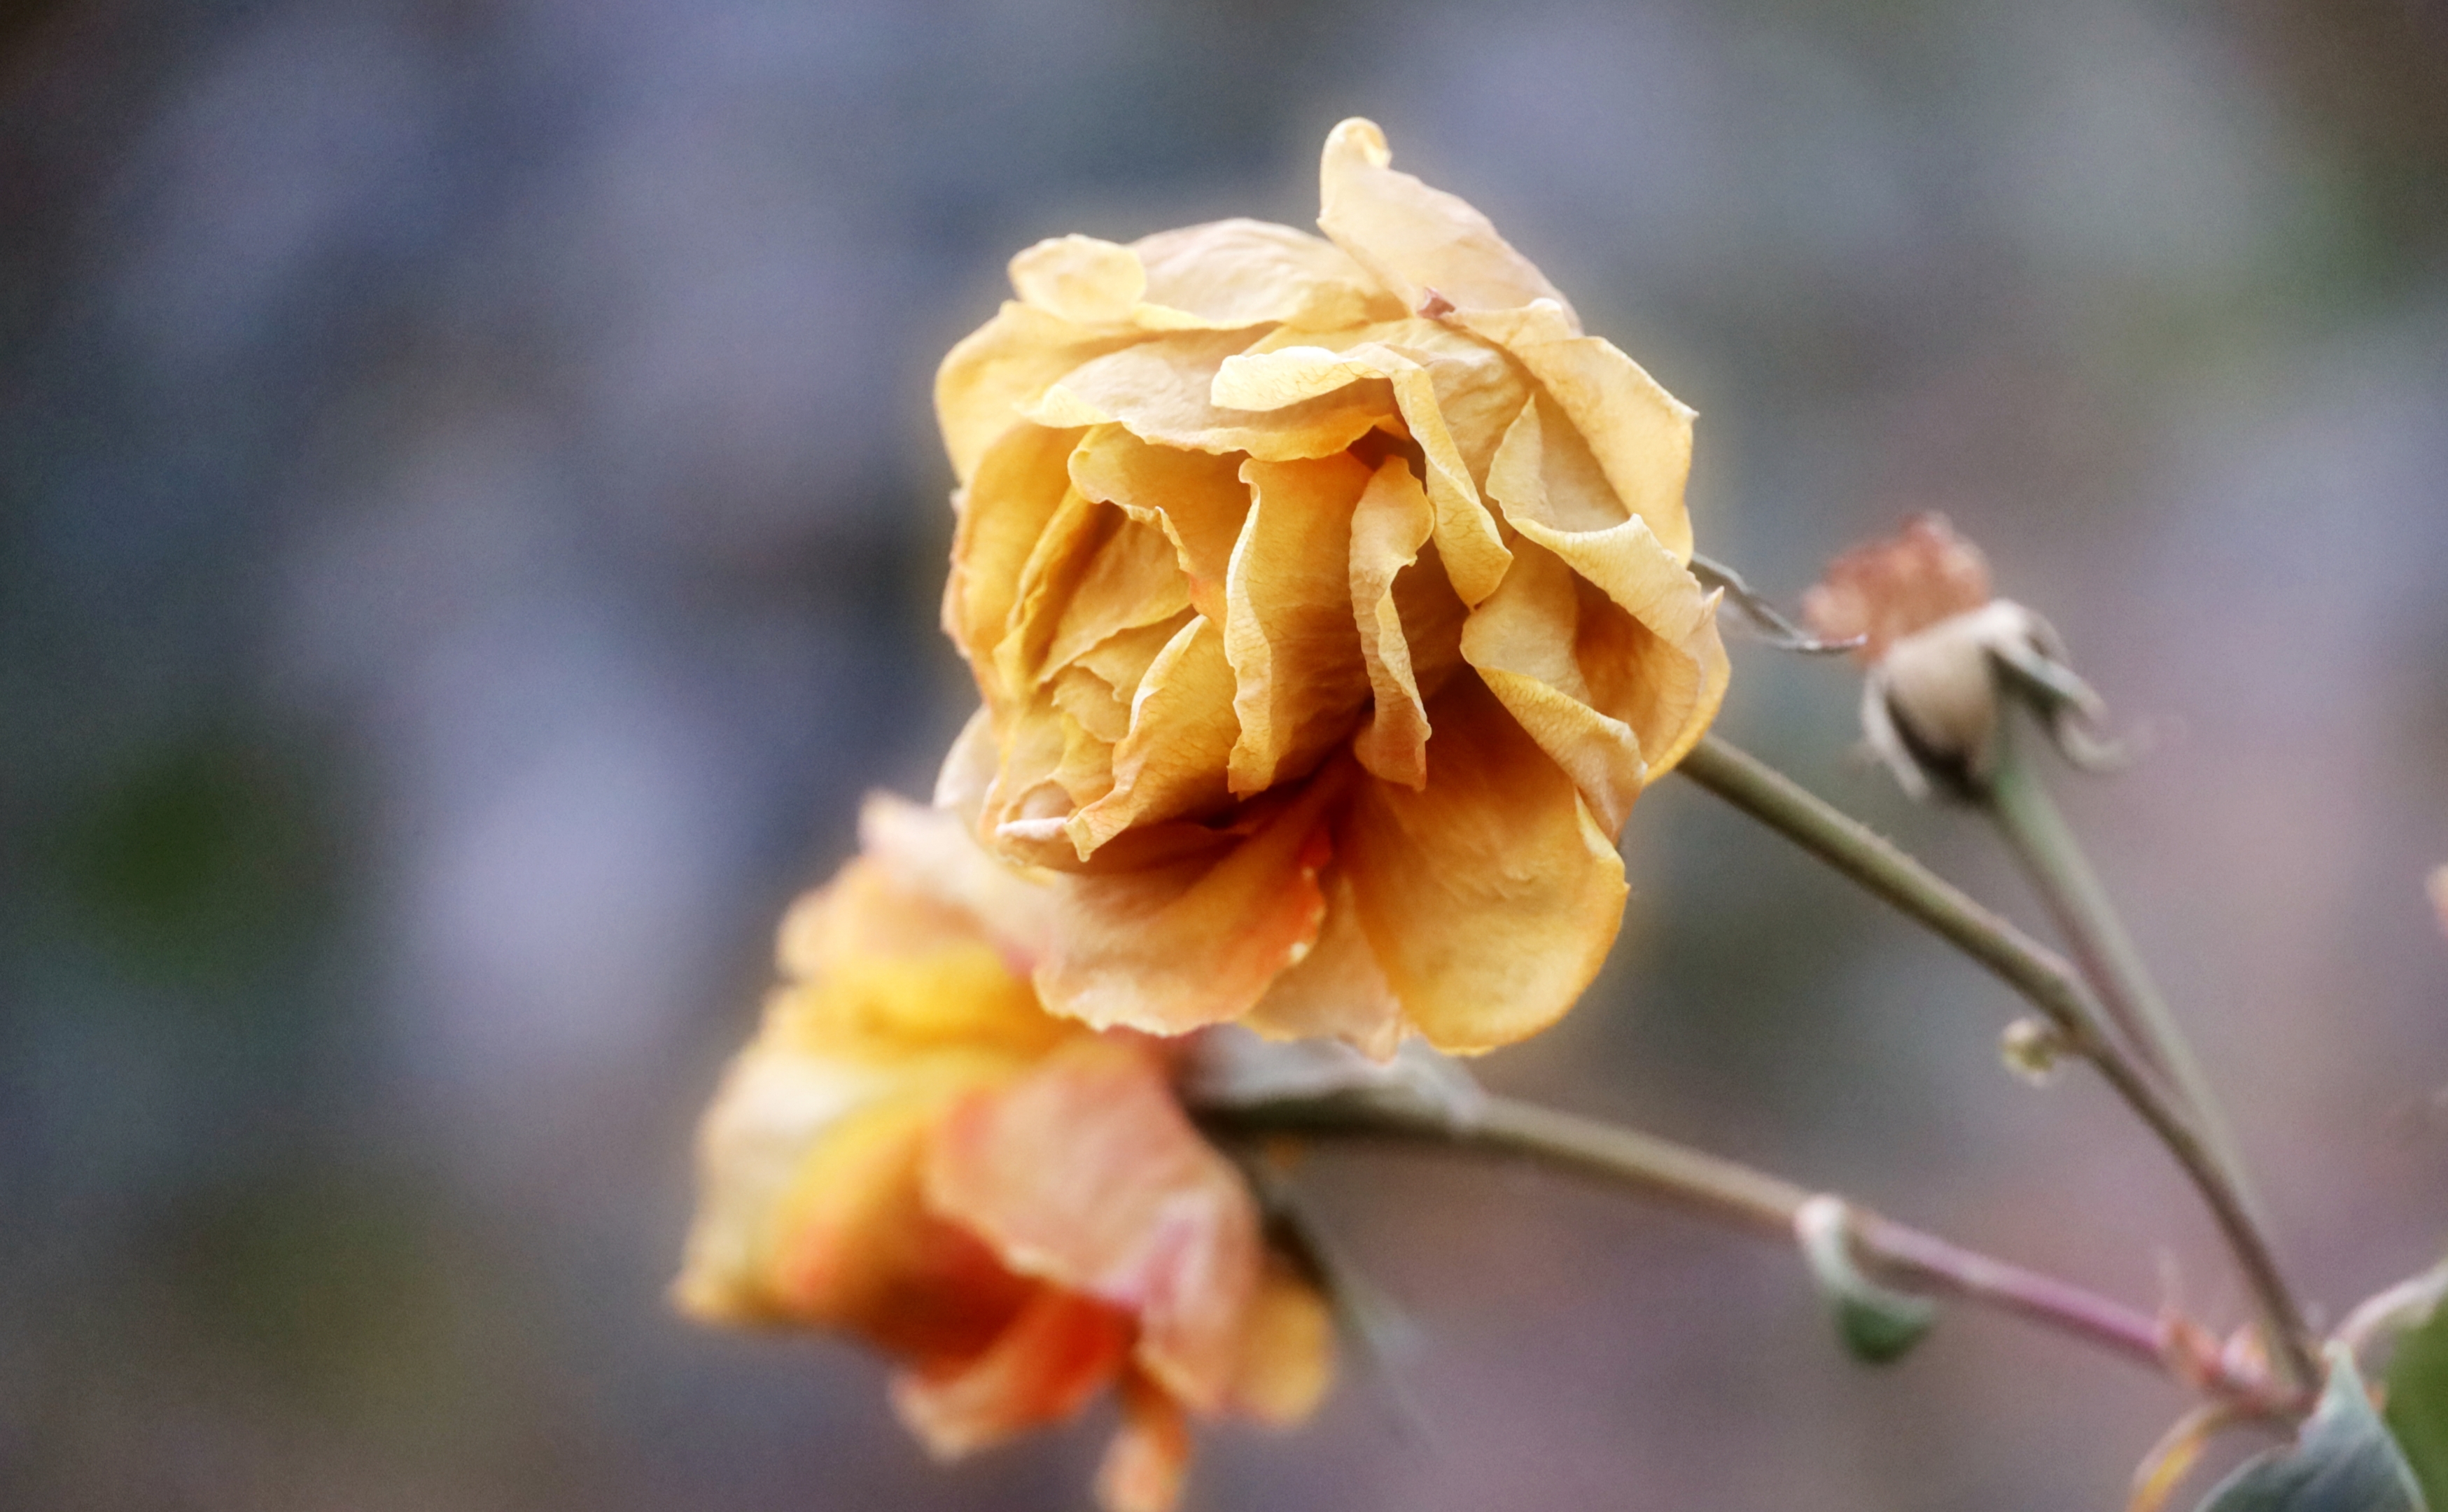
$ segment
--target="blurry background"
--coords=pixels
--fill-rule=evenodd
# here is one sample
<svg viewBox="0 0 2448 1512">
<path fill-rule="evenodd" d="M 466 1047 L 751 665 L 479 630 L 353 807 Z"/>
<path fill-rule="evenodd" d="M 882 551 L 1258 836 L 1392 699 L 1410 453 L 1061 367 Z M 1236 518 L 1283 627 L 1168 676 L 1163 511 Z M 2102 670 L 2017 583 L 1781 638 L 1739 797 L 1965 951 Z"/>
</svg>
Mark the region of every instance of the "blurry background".
<svg viewBox="0 0 2448 1512">
<path fill-rule="evenodd" d="M 2448 954 L 2418 883 L 2448 852 L 2448 15 L 2427 0 L 1394 3 L 838 0 L 17 0 L 0 33 L 0 1505 L 82 1509 L 1044 1508 L 1083 1505 L 1093 1427 L 938 1472 L 888 1419 L 879 1365 L 842 1346 L 696 1332 L 662 1305 L 686 1209 L 690 1121 L 753 1014 L 779 907 L 841 859 L 862 789 L 921 793 L 969 697 L 932 619 L 949 523 L 927 387 L 941 351 L 991 311 L 1011 251 L 1073 228 L 1118 238 L 1232 212 L 1308 223 L 1322 135 L 1346 113 L 1383 121 L 1404 166 L 1474 200 L 1609 334 L 1703 412 L 1693 505 L 1707 548 L 1790 598 L 1830 552 L 1920 507 L 1951 510 L 2156 750 L 2130 777 L 2063 785 L 2226 1088 L 2305 1290 L 2337 1309 L 2436 1257 L 2448 1230 Z M 1355 1376 L 1302 1435 L 1211 1434 L 1195 1507 L 2104 1508 L 2180 1399 L 2143 1371 L 1963 1313 L 1901 1368 L 1873 1374 L 1840 1359 L 1790 1255 L 1541 1177 L 1355 1154 L 1312 1165 L 1317 1206 L 1421 1329 L 1395 1388 Z M 1634 912 L 1608 977 L 1561 1029 L 1484 1065 L 1501 1084 L 1705 1142 L 2150 1305 L 2167 1289 L 2224 1323 L 2240 1301 L 2167 1163 L 2081 1075 L 2035 1093 L 1997 1069 L 2002 991 L 1695 793 L 1664 783 L 1633 820 Z M 1744 646 L 1725 730 L 2027 913 L 2014 876 L 1960 817 L 1912 812 L 1851 756 L 1851 672 Z"/>
</svg>

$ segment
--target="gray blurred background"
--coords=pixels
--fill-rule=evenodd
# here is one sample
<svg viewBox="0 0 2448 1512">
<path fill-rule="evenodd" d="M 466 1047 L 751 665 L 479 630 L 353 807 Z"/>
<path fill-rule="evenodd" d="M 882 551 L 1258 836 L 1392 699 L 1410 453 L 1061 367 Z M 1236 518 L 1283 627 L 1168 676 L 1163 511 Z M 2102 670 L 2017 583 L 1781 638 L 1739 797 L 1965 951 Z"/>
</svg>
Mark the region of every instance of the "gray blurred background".
<svg viewBox="0 0 2448 1512">
<path fill-rule="evenodd" d="M 1990 545 L 2006 590 L 2047 611 L 2154 756 L 2124 779 L 2064 783 L 2242 1125 L 2297 1276 L 2332 1314 L 2448 1242 L 2448 953 L 2418 884 L 2448 852 L 2448 18 L 2431 0 L 1384 2 L 786 0 L 16 0 L 0 34 L 0 1505 L 50 1510 L 1079 1508 L 1095 1426 L 937 1471 L 888 1418 L 878 1364 L 840 1345 L 697 1332 L 662 1305 L 686 1212 L 689 1124 L 752 1016 L 778 909 L 842 858 L 862 789 L 920 792 L 969 698 L 932 618 L 949 524 L 927 388 L 942 350 L 990 313 L 1011 251 L 1074 228 L 1117 238 L 1232 212 L 1309 223 L 1321 138 L 1346 113 L 1379 118 L 1405 166 L 1476 201 L 1610 335 L 1702 411 L 1693 505 L 1706 548 L 1789 597 L 1843 545 L 1934 506 Z M 1393 1382 L 1354 1374 L 1307 1432 L 1209 1434 L 1194 1508 L 2106 1508 L 2181 1398 L 2143 1371 L 1985 1317 L 1951 1315 L 1922 1352 L 1883 1373 L 1840 1359 L 1790 1255 L 1540 1176 L 1338 1153 L 1309 1167 L 1317 1208 L 1419 1329 Z M 1498 1083 L 1701 1141 L 2135 1299 L 2236 1321 L 2240 1299 L 2166 1162 L 2081 1075 L 2037 1093 L 1998 1070 L 2000 990 L 1695 792 L 1664 783 L 1633 819 L 1634 912 L 1607 977 L 1561 1029 L 1483 1065 Z M 1850 670 L 1744 646 L 1722 726 L 2025 914 L 2016 877 L 1960 817 L 1913 812 L 1852 755 Z"/>
</svg>

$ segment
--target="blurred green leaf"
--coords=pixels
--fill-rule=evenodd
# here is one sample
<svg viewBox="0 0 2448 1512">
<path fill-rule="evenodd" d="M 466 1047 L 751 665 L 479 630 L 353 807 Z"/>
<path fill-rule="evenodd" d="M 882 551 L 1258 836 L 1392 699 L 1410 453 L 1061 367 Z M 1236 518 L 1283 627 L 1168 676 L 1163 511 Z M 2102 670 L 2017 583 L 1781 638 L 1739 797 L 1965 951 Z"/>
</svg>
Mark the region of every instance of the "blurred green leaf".
<svg viewBox="0 0 2448 1512">
<path fill-rule="evenodd" d="M 2327 1351 L 2329 1376 L 2318 1407 L 2291 1446 L 2268 1451 L 2247 1462 L 2206 1496 L 2196 1512 L 2426 1512 L 2427 1505 L 2405 1457 L 2373 1407 L 2350 1349 L 2334 1343 Z"/>
<path fill-rule="evenodd" d="M 1824 1296 L 1829 1303 L 1840 1338 L 1849 1352 L 1865 1363 L 1884 1364 L 1901 1357 L 1923 1338 L 1936 1321 L 1937 1309 L 1930 1301 L 1884 1288 L 1863 1274 L 1851 1256 L 1848 1215 L 1841 1199 L 1824 1196 L 1807 1202 L 1796 1220 L 1796 1231 L 1804 1255 Z"/>
<path fill-rule="evenodd" d="M 2430 1507 L 2448 1507 L 2448 1308 L 2434 1306 L 2427 1317 L 2397 1337 L 2386 1375 L 2387 1391 L 2385 1418 Z"/>
</svg>

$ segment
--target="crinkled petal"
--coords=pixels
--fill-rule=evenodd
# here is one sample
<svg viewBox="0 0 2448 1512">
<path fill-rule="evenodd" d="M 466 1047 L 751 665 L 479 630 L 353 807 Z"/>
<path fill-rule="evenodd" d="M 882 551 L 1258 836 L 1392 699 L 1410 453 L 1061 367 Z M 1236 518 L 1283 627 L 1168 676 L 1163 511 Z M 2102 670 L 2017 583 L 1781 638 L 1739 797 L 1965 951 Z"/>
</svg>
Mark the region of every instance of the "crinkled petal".
<svg viewBox="0 0 2448 1512">
<path fill-rule="evenodd" d="M 1460 309 L 1508 309 L 1543 297 L 1568 309 L 1561 295 L 1467 202 L 1390 167 L 1391 155 L 1382 130 L 1372 122 L 1353 117 L 1335 126 L 1323 153 L 1321 229 L 1410 309 L 1419 309 L 1431 288 Z"/>
<path fill-rule="evenodd" d="M 1230 788 L 1238 797 L 1263 791 L 1283 778 L 1303 775 L 1347 736 L 1371 687 L 1350 605 L 1351 525 L 1355 504 L 1372 478 L 1368 469 L 1347 453 L 1330 458 L 1285 463 L 1248 462 L 1240 471 L 1254 500 L 1229 565 L 1223 645 L 1234 677 L 1238 735 L 1230 755 Z"/>
<path fill-rule="evenodd" d="M 1087 576 L 1118 526 L 1132 523 L 1122 514 L 1074 490 L 1066 494 L 1046 523 L 1019 576 L 1015 602 L 1003 635 L 994 644 L 990 678 L 980 676 L 991 699 L 1008 702 L 1028 698 L 1046 673 L 1049 651 Z"/>
<path fill-rule="evenodd" d="M 1673 767 L 1703 734 L 1722 702 L 1730 671 L 1716 622 L 1717 595 L 1708 592 L 1638 515 L 1625 515 L 1591 471 L 1570 428 L 1555 423 L 1544 399 L 1523 410 L 1507 433 L 1489 472 L 1489 492 L 1522 538 L 1552 553 L 1631 619 L 1630 624 L 1581 603 L 1572 641 L 1574 658 L 1586 678 L 1585 701 L 1632 730 L 1649 779 Z M 1543 728 L 1525 714 L 1522 720 L 1548 744 Z M 1593 792 L 1602 815 L 1614 806 Z"/>
<path fill-rule="evenodd" d="M 1247 815 L 1250 831 L 1178 860 L 1101 874 L 1067 876 L 1059 883 L 1055 944 L 1035 976 L 1046 1008 L 1101 1028 L 1119 1025 L 1168 1036 L 1238 1018 L 1257 1004 L 1279 974 L 1315 942 L 1327 905 L 1316 876 L 1327 856 L 1324 809 L 1349 778 L 1347 770 L 1330 763 L 1272 812 Z"/>
<path fill-rule="evenodd" d="M 1246 219 L 1233 219 L 1152 235 L 1132 245 L 1146 272 L 1145 300 L 1166 312 L 1163 316 L 1140 316 L 1144 324 L 1198 324 L 1224 330 L 1280 323 L 1305 329 L 1356 324 L 1375 314 L 1399 313 L 1361 267 L 1333 243 L 1290 227 Z"/>
<path fill-rule="evenodd" d="M 1568 777 L 1528 737 L 1476 678 L 1457 678 L 1429 707 L 1435 727 L 1425 791 L 1363 777 L 1335 841 L 1336 860 L 1351 878 L 1364 928 L 1413 1026 L 1440 1049 L 1461 1054 L 1484 1050 L 1523 1039 L 1560 1017 L 1595 975 L 1618 929 L 1626 893 L 1621 860 Z"/>
<path fill-rule="evenodd" d="M 1621 506 L 1642 520 L 1678 562 L 1690 560 L 1693 541 L 1684 497 L 1691 464 L 1693 411 L 1666 391 L 1626 354 L 1603 338 L 1580 335 L 1563 310 L 1535 305 L 1523 310 L 1458 315 L 1454 320 L 1509 351 L 1534 376 L 1593 454 Z"/>
<path fill-rule="evenodd" d="M 969 485 L 955 498 L 958 519 L 943 609 L 944 628 L 984 681 L 1020 600 L 1023 575 L 1049 524 L 1072 494 L 1066 462 L 1081 434 L 1023 425 L 1010 428 L 985 453 Z"/>
<path fill-rule="evenodd" d="M 1267 461 L 1334 455 L 1379 425 L 1393 410 L 1387 392 L 1369 384 L 1348 385 L 1309 400 L 1251 413 L 1220 408 L 1209 398 L 1218 367 L 1255 339 L 1250 332 L 1189 332 L 1152 337 L 1081 365 L 1046 391 L 1025 416 L 1038 424 L 1069 428 L 1117 422 L 1143 439 L 1168 446 L 1218 453 L 1242 452 Z"/>
<path fill-rule="evenodd" d="M 1475 605 L 1501 583 L 1509 556 L 1440 411 L 1433 375 L 1427 367 L 1395 349 L 1366 341 L 1339 353 L 1321 347 L 1292 346 L 1237 355 L 1223 363 L 1214 381 L 1217 402 L 1255 411 L 1279 405 L 1294 409 L 1324 402 L 1355 384 L 1381 378 L 1390 383 L 1401 416 L 1426 461 L 1425 491 L 1435 510 L 1435 537 L 1452 584 L 1465 604 Z"/>
<path fill-rule="evenodd" d="M 1125 829 L 1199 813 L 1228 802 L 1227 771 L 1238 732 L 1234 710 L 1234 679 L 1221 630 L 1202 616 L 1184 624 L 1150 663 L 1133 699 L 1129 732 L 1112 751 L 1112 791 L 1069 817 L 1063 831 L 1083 861 Z"/>
<path fill-rule="evenodd" d="M 934 404 L 956 479 L 968 486 L 987 450 L 1018 422 L 1023 411 L 1035 406 L 1053 383 L 1084 363 L 1144 338 L 1131 328 L 1084 328 L 1024 302 L 1007 300 L 994 318 L 954 347 L 937 371 Z"/>
<path fill-rule="evenodd" d="M 1100 1463 L 1095 1484 L 1100 1512 L 1171 1512 L 1180 1500 L 1194 1448 L 1188 1419 L 1181 1406 L 1155 1383 L 1133 1375 L 1124 1379 L 1121 1394 L 1122 1422 Z"/>
<path fill-rule="evenodd" d="M 1395 590 L 1398 576 L 1412 565 L 1433 530 L 1434 513 L 1425 494 L 1403 459 L 1393 456 L 1379 467 L 1354 508 L 1348 576 L 1353 613 L 1374 700 L 1370 721 L 1355 739 L 1354 754 L 1371 774 L 1416 788 L 1425 783 L 1428 724 Z"/>
<path fill-rule="evenodd" d="M 1361 922 L 1350 880 L 1340 868 L 1329 868 L 1321 880 L 1327 905 L 1316 941 L 1307 954 L 1277 976 L 1255 1006 L 1240 1021 L 1246 1027 L 1272 1041 L 1340 1039 L 1378 1061 L 1389 1059 L 1399 1047 L 1404 1025 L 1403 1005 L 1379 965 Z"/>
<path fill-rule="evenodd" d="M 1256 1207 L 1235 1169 L 1194 1129 L 1176 1099 L 1162 1061 L 1148 1048 L 1109 1038 L 1082 1038 L 1063 1046 L 1017 1081 L 968 1098 L 938 1130 L 927 1174 L 927 1197 L 938 1215 L 982 1236 L 1010 1269 L 1111 1304 L 1138 1319 L 1135 1361 L 1171 1394 L 1198 1410 L 1214 1410 L 1227 1399 L 1241 1362 L 1242 1330 L 1259 1280 L 1261 1252 Z"/>
<path fill-rule="evenodd" d="M 1177 563 L 1176 547 L 1161 526 L 1113 508 L 1122 519 L 1096 551 L 1061 610 L 1043 658 L 1048 671 L 1067 665 L 1100 644 L 1123 632 L 1170 621 L 1190 606 L 1189 583 Z"/>
<path fill-rule="evenodd" d="M 1122 1370 L 1133 1334 L 1129 1317 L 1115 1308 L 1055 1287 L 1042 1287 L 988 1349 L 953 1368 L 906 1372 L 893 1382 L 892 1400 L 897 1415 L 930 1452 L 940 1459 L 957 1458 L 1074 1414 Z"/>
<path fill-rule="evenodd" d="M 1648 775 L 1637 737 L 1630 726 L 1598 708 L 1578 657 L 1584 615 L 1622 617 L 1622 612 L 1601 599 L 1585 604 L 1580 579 L 1555 555 L 1531 541 L 1515 545 L 1513 565 L 1500 589 L 1473 611 L 1462 636 L 1463 655 L 1528 735 L 1573 780 L 1609 836 L 1618 834 Z"/>
<path fill-rule="evenodd" d="M 1084 496 L 1117 505 L 1135 522 L 1158 527 L 1173 544 L 1191 604 L 1220 625 L 1225 617 L 1225 584 L 1231 554 L 1250 507 L 1249 489 L 1238 477 L 1239 458 L 1148 443 L 1118 425 L 1101 425 L 1086 432 L 1069 457 L 1069 478 Z"/>
</svg>

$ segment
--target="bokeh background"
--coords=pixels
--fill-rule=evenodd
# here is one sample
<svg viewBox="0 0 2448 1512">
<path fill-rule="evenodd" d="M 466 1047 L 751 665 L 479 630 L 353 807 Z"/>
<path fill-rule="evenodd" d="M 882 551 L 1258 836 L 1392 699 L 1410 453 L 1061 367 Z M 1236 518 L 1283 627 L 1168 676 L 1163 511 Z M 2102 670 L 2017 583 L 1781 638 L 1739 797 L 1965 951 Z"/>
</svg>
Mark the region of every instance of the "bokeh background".
<svg viewBox="0 0 2448 1512">
<path fill-rule="evenodd" d="M 1934 506 L 1990 545 L 2007 590 L 2050 612 L 2152 756 L 2127 777 L 2064 785 L 2234 1106 L 2295 1273 L 2332 1313 L 2448 1242 L 2448 951 L 2418 884 L 2448 852 L 2448 15 L 2431 0 L 1519 1 L 1190 0 L 20 0 L 0 10 L 0 1503 L 13 1509 L 498 1510 L 1081 1507 L 1095 1426 L 939 1471 L 889 1422 L 879 1365 L 839 1345 L 696 1332 L 667 1312 L 695 1113 L 752 1018 L 780 906 L 841 859 L 863 789 L 919 792 L 970 700 L 932 617 L 949 524 L 927 388 L 940 352 L 991 311 L 1009 253 L 1063 230 L 1124 238 L 1229 212 L 1309 222 L 1318 143 L 1348 113 L 1383 121 L 1404 165 L 1475 200 L 1616 339 L 1702 411 L 1693 505 L 1707 548 L 1789 597 L 1844 544 Z M 2105 1508 L 2181 1399 L 2144 1371 L 1961 1313 L 1902 1367 L 1874 1373 L 1839 1358 L 1791 1255 L 1540 1176 L 1355 1153 L 1318 1158 L 1305 1177 L 1343 1248 L 1409 1311 L 1415 1342 L 1293 1438 L 1211 1434 L 1194 1507 Z M 1633 820 L 1634 914 L 1606 978 L 1559 1030 L 1483 1064 L 1495 1082 L 1712 1145 L 2126 1295 L 2236 1320 L 2241 1301 L 2166 1162 L 2080 1075 L 2034 1092 L 1999 1072 L 2000 990 L 1695 792 L 1664 783 Z M 2026 914 L 2016 878 L 1961 817 L 1909 810 L 1853 753 L 1851 672 L 1749 646 L 1722 727 Z"/>
</svg>

